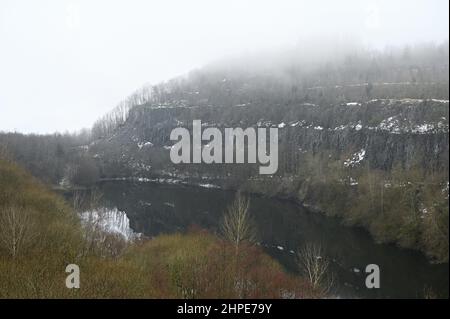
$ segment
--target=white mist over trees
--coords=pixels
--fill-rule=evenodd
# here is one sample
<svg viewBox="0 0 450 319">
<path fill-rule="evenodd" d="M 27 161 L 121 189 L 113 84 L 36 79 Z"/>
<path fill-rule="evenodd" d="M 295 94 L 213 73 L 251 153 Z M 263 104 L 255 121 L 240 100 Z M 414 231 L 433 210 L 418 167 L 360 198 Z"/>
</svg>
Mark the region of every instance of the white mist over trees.
<svg viewBox="0 0 450 319">
<path fill-rule="evenodd" d="M 118 105 L 95 123 L 92 129 L 93 139 L 107 136 L 126 122 L 131 107 L 139 105 L 154 105 L 169 104 L 188 107 L 205 105 L 222 106 L 242 105 L 249 102 L 276 105 L 284 102 L 301 101 L 308 102 L 314 94 L 321 93 L 323 102 L 334 103 L 349 102 L 353 100 L 370 100 L 373 96 L 373 92 L 382 91 L 379 97 L 392 96 L 392 85 L 402 85 L 401 90 L 395 89 L 402 97 L 412 97 L 419 92 L 417 88 L 422 89 L 420 98 L 448 98 L 448 73 L 449 45 L 448 41 L 438 44 L 430 43 L 391 47 L 382 50 L 368 49 L 360 44 L 349 41 L 329 39 L 326 43 L 311 40 L 289 48 L 256 52 L 231 58 L 219 60 L 204 67 L 194 70 L 187 74 L 156 85 L 146 85 L 134 92 Z M 331 96 L 327 96 L 332 90 L 325 92 L 329 88 L 337 89 L 345 87 L 363 87 L 364 96 L 353 96 L 341 93 Z"/>
<path fill-rule="evenodd" d="M 325 44 L 332 39 L 359 43 L 365 47 L 383 49 L 387 46 L 411 44 L 427 41 L 438 43 L 448 38 L 448 0 L 433 0 L 361 1 L 357 0 L 331 1 L 303 1 L 291 0 L 271 1 L 247 0 L 212 1 L 207 0 L 127 1 L 47 0 L 44 6 L 32 0 L 6 1 L 0 3 L 0 37 L 2 44 L 0 55 L 0 112 L 0 130 L 41 133 L 72 131 L 91 126 L 94 121 L 104 114 L 131 92 L 146 82 L 154 84 L 173 78 L 217 59 L 309 42 L 312 38 L 316 43 Z"/>
</svg>

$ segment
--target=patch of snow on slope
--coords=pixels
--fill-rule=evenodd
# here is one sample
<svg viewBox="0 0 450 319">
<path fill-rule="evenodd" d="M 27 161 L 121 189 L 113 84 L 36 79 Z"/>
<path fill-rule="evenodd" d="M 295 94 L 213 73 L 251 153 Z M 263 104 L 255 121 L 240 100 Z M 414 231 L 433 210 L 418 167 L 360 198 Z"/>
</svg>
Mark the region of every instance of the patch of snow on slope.
<svg viewBox="0 0 450 319">
<path fill-rule="evenodd" d="M 432 99 L 433 102 L 442 103 L 449 103 L 449 100 L 437 99 Z"/>
<path fill-rule="evenodd" d="M 339 126 L 334 128 L 335 131 L 345 130 L 348 126 L 346 125 L 341 125 Z"/>
<path fill-rule="evenodd" d="M 344 161 L 344 167 L 352 167 L 356 166 L 362 162 L 364 160 L 366 153 L 365 149 L 361 149 L 360 151 L 353 154 L 351 158 Z"/>
<path fill-rule="evenodd" d="M 387 119 L 383 120 L 379 125 L 378 128 L 381 130 L 387 131 L 391 133 L 398 134 L 400 133 L 400 128 L 399 121 L 394 117 L 396 116 L 392 116 Z"/>
<path fill-rule="evenodd" d="M 130 163 L 130 165 L 133 169 L 143 171 L 150 172 L 152 167 L 153 166 L 142 163 Z"/>
<path fill-rule="evenodd" d="M 426 124 L 417 125 L 412 128 L 412 132 L 414 133 L 423 134 L 433 131 L 435 127 L 434 126 L 433 124 L 429 124 L 425 123 Z"/>
<path fill-rule="evenodd" d="M 357 180 L 351 177 L 349 179 L 349 185 L 352 186 L 357 186 L 358 184 Z"/>
<path fill-rule="evenodd" d="M 143 147 L 149 146 L 149 147 L 153 146 L 153 143 L 149 142 L 139 142 L 137 145 L 140 151 Z"/>
<path fill-rule="evenodd" d="M 256 123 L 257 127 L 270 127 L 272 126 L 272 122 L 270 121 L 262 120 L 260 120 Z"/>
</svg>

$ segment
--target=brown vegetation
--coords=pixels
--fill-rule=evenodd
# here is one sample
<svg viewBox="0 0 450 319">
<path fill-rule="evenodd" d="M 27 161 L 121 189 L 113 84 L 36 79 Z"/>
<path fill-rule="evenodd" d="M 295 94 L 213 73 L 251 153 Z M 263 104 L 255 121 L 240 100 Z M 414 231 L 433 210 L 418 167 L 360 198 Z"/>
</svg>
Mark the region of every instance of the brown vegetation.
<svg viewBox="0 0 450 319">
<path fill-rule="evenodd" d="M 50 192 L 41 184 L 14 164 L 0 160 L 0 214 L 1 218 L 0 239 L 0 298 L 311 298 L 321 296 L 306 280 L 285 273 L 279 264 L 264 253 L 261 248 L 251 245 L 247 240 L 240 240 L 238 252 L 233 244 L 201 230 L 192 230 L 185 234 L 163 235 L 149 241 L 127 242 L 115 235 L 95 234 L 86 235 L 77 215 L 62 199 Z M 68 289 L 65 285 L 67 264 L 77 264 L 80 269 L 80 289 Z M 102 237 L 101 248 L 88 249 L 90 241 Z"/>
</svg>

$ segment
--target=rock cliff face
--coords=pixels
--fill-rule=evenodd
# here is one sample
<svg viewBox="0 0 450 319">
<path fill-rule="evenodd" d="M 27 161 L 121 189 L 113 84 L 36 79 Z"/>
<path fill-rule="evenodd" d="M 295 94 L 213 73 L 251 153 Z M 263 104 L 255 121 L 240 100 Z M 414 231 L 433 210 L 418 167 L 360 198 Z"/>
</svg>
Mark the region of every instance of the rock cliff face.
<svg viewBox="0 0 450 319">
<path fill-rule="evenodd" d="M 211 106 L 191 107 L 180 105 L 144 105 L 133 107 L 127 120 L 112 136 L 95 142 L 89 148 L 95 158 L 121 166 L 122 174 L 141 175 L 163 175 L 169 172 L 209 174 L 240 178 L 244 171 L 247 177 L 257 174 L 256 165 L 246 164 L 239 168 L 217 164 L 205 165 L 173 165 L 169 158 L 170 147 L 176 142 L 170 141 L 170 132 L 177 127 L 184 127 L 192 129 L 192 120 L 201 120 L 203 128 L 214 127 L 221 129 L 228 127 L 277 127 L 279 131 L 279 163 L 278 176 L 296 175 L 302 164 L 302 158 L 308 155 L 317 155 L 325 152 L 329 159 L 340 164 L 338 169 L 351 170 L 360 167 L 389 171 L 398 166 L 404 169 L 413 168 L 431 172 L 448 172 L 448 101 L 443 100 L 397 99 L 378 99 L 370 101 L 321 106 L 310 103 L 298 103 L 290 105 L 278 105 L 271 107 L 261 107 L 252 104 L 221 108 Z M 103 177 L 112 177 L 106 165 Z M 113 170 L 116 177 L 121 174 Z"/>
<path fill-rule="evenodd" d="M 425 99 L 375 99 L 364 102 L 350 102 L 333 105 L 320 105 L 308 102 L 293 103 L 285 105 L 263 106 L 251 103 L 229 107 L 199 106 L 187 106 L 180 103 L 150 104 L 133 107 L 126 121 L 116 129 L 112 135 L 95 141 L 88 147 L 88 153 L 97 161 L 102 178 L 127 178 L 131 177 L 170 182 L 178 182 L 245 190 L 272 196 L 281 196 L 293 198 L 328 214 L 341 216 L 347 224 L 365 226 L 377 240 L 384 242 L 395 242 L 406 247 L 420 249 L 436 260 L 448 261 L 448 151 L 449 139 L 448 128 L 449 104 L 447 100 Z M 203 128 L 214 127 L 221 129 L 228 127 L 277 127 L 279 131 L 279 168 L 275 175 L 258 175 L 259 164 L 173 164 L 169 159 L 170 148 L 175 142 L 170 140 L 170 132 L 177 127 L 185 127 L 192 130 L 192 120 L 201 120 Z"/>
</svg>

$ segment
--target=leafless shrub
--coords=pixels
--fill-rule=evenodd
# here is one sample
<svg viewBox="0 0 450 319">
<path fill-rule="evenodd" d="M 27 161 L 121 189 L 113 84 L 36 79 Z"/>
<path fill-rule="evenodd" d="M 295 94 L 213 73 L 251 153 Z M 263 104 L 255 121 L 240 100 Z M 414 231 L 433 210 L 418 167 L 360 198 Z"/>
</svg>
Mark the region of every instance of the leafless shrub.
<svg viewBox="0 0 450 319">
<path fill-rule="evenodd" d="M 94 188 L 90 193 L 89 201 L 88 204 L 90 209 L 94 209 L 99 207 L 101 206 L 101 202 L 103 197 L 103 193 L 96 188 Z"/>
<path fill-rule="evenodd" d="M 78 191 L 74 192 L 72 199 L 72 204 L 75 210 L 75 211 L 80 212 L 88 210 L 93 210 L 98 208 L 101 207 L 101 203 L 103 195 L 98 189 L 95 188 L 88 193 L 88 194 L 84 191 Z"/>
<path fill-rule="evenodd" d="M 86 197 L 83 192 L 77 191 L 73 193 L 72 200 L 72 204 L 75 211 L 80 212 L 83 208 L 85 201 L 85 197 Z"/>
<path fill-rule="evenodd" d="M 33 218 L 32 217 L 33 212 L 29 210 L 11 206 L 9 207 L 0 208 L 0 245 L 14 258 L 20 253 L 31 245 L 36 235 Z"/>
<path fill-rule="evenodd" d="M 318 290 L 325 294 L 329 292 L 333 285 L 334 280 L 332 273 L 330 269 L 330 265 L 329 261 L 324 254 L 324 251 L 321 245 L 317 244 L 308 243 L 298 250 L 297 255 L 297 261 L 299 269 L 311 284 L 313 288 Z"/>
<path fill-rule="evenodd" d="M 108 209 L 104 208 L 101 204 L 103 195 L 98 189 L 94 189 L 87 193 L 83 191 L 75 192 L 72 199 L 74 209 L 79 213 L 82 221 L 84 238 L 84 242 L 83 255 L 95 255 L 105 257 L 119 257 L 128 244 L 127 239 L 122 234 L 114 233 L 107 229 L 109 223 L 113 213 Z"/>
<path fill-rule="evenodd" d="M 106 220 L 106 210 L 91 210 L 82 213 L 83 229 L 84 236 L 85 240 L 85 244 L 84 253 L 86 255 L 91 253 L 95 254 L 99 254 L 103 243 L 107 234 L 104 229 L 104 225 Z"/>
<path fill-rule="evenodd" d="M 122 255 L 122 254 L 128 246 L 128 243 L 126 239 L 120 234 L 111 233 L 107 233 L 106 235 L 105 233 L 104 239 L 101 246 L 101 255 L 103 256 L 107 256 L 116 258 Z"/>
<path fill-rule="evenodd" d="M 249 210 L 250 203 L 248 199 L 240 194 L 238 194 L 232 204 L 227 209 L 227 211 L 223 219 L 221 227 L 223 236 L 229 241 L 233 243 L 237 249 L 242 242 L 256 242 L 257 234 L 253 219 L 251 217 Z"/>
<path fill-rule="evenodd" d="M 89 211 L 83 212 L 81 217 L 82 219 L 85 244 L 84 255 L 92 254 L 104 257 L 119 257 L 128 245 L 128 241 L 134 239 L 132 235 L 122 234 L 110 229 L 109 228 L 110 223 L 113 222 L 114 214 L 120 214 L 121 212 L 110 211 L 109 209 L 103 208 L 99 208 Z M 123 226 L 121 224 L 117 224 L 118 228 Z"/>
</svg>

